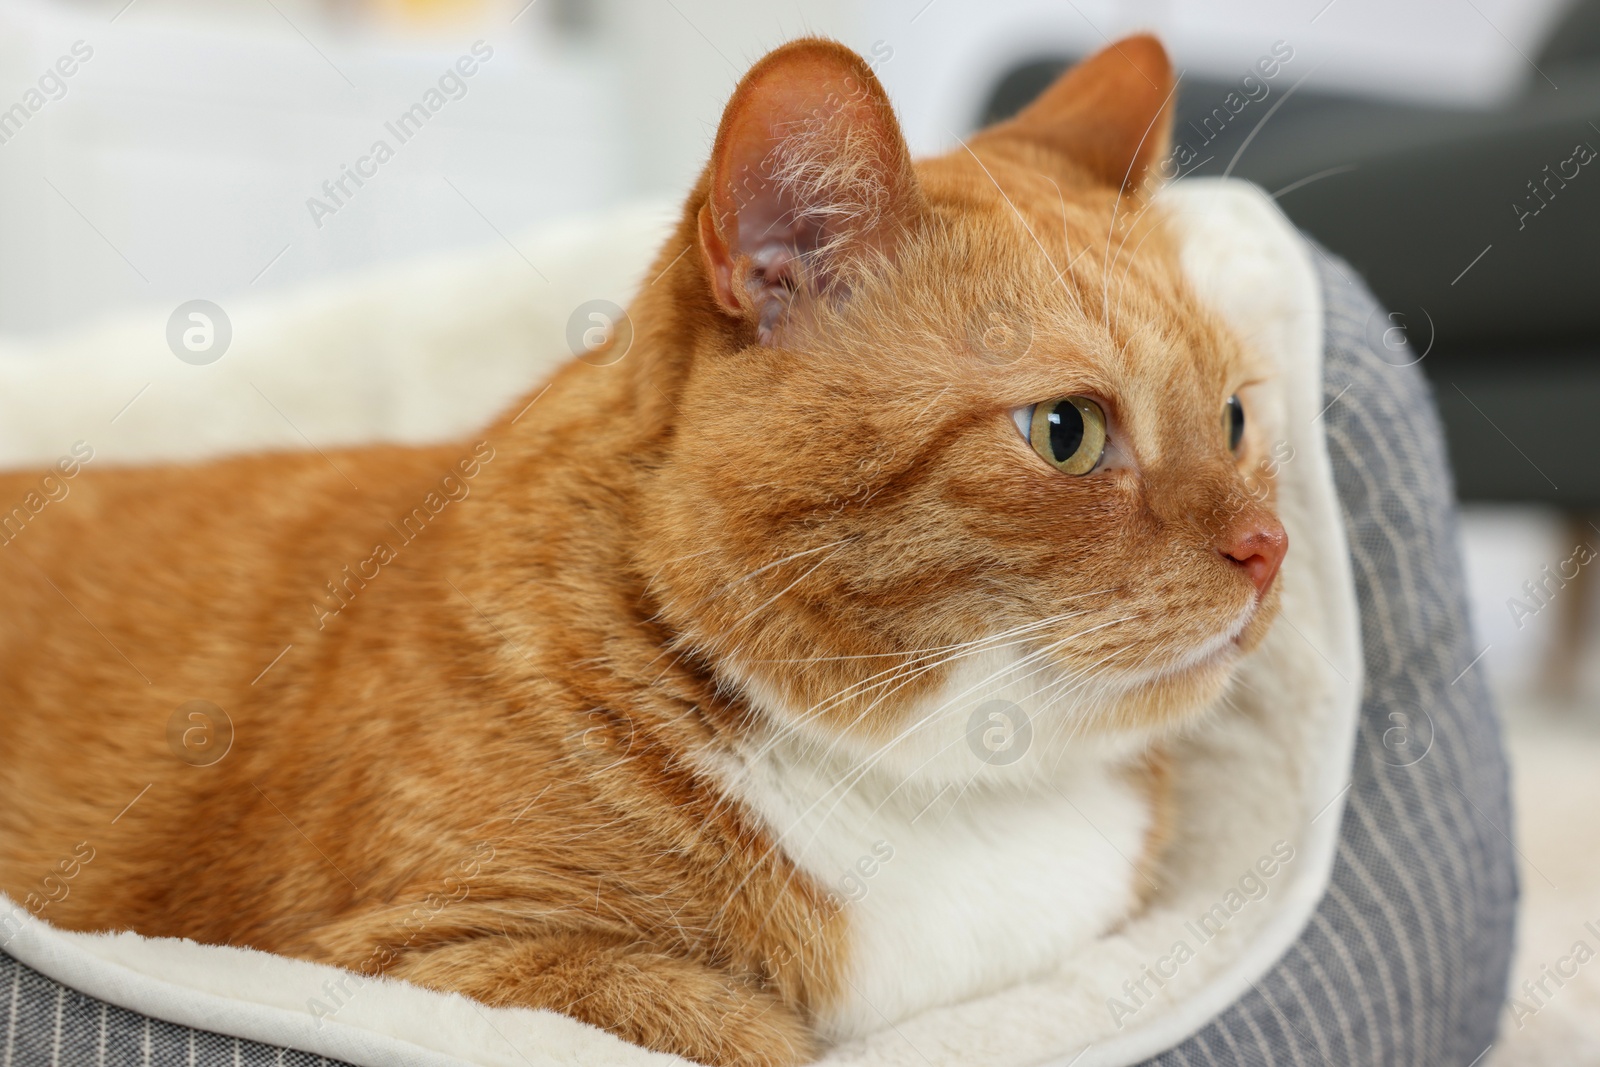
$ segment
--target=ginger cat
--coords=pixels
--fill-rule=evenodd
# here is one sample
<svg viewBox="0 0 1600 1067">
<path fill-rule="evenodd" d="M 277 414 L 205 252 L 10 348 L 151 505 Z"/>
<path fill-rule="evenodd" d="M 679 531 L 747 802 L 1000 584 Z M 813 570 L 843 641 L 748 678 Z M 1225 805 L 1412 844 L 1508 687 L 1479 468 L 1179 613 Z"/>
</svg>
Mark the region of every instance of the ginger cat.
<svg viewBox="0 0 1600 1067">
<path fill-rule="evenodd" d="M 1165 822 L 1160 737 L 1212 704 L 1273 619 L 1286 535 L 1251 474 L 1268 444 L 1248 415 L 1265 367 L 1192 298 L 1144 184 L 1167 146 L 1174 75 L 1158 42 L 1134 36 L 1075 67 L 1029 109 L 944 156 L 912 164 L 885 93 L 861 58 L 829 40 L 795 40 L 756 63 L 727 104 L 709 164 L 632 309 L 633 348 L 615 365 L 567 364 L 534 407 L 521 400 L 473 443 L 247 457 L 193 466 L 82 471 L 70 497 L 8 534 L 0 551 L 0 886 L 20 905 L 59 925 L 246 945 L 506 1004 L 561 1011 L 638 1043 L 710 1064 L 793 1065 L 836 1041 L 1036 975 L 1133 914 L 1150 886 Z M 22 501 L 38 477 L 6 475 L 0 502 Z"/>
</svg>

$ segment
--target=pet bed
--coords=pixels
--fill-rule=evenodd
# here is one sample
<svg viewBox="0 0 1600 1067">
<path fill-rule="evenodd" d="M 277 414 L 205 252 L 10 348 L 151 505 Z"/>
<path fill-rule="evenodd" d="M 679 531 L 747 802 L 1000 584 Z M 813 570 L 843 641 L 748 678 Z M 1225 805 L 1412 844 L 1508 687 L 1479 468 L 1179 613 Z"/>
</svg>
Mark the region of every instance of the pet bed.
<svg viewBox="0 0 1600 1067">
<path fill-rule="evenodd" d="M 1151 909 L 1043 977 L 983 999 L 923 1014 L 826 1054 L 829 1065 L 1475 1063 L 1492 1041 L 1509 963 L 1515 887 L 1503 750 L 1467 625 L 1449 482 L 1432 404 L 1418 370 L 1379 342 L 1386 321 L 1350 270 L 1298 236 L 1259 190 L 1238 181 L 1181 181 L 1162 193 L 1196 289 L 1282 369 L 1274 436 L 1293 450 L 1280 471 L 1280 508 L 1293 545 L 1283 571 L 1285 613 L 1249 664 L 1231 710 L 1186 741 L 1180 760 L 1183 820 Z M 195 367 L 167 351 L 164 311 L 0 355 L 0 461 L 9 466 L 51 463 L 75 439 L 93 444 L 95 465 L 191 458 L 255 449 L 443 439 L 468 433 L 568 354 L 569 317 L 594 299 L 625 304 L 671 215 L 643 208 L 520 238 L 517 247 L 373 272 L 318 292 L 230 304 L 233 345 L 217 362 Z M 494 1008 L 384 980 L 340 993 L 340 971 L 244 949 L 56 930 L 0 897 L 0 1065 L 89 1063 L 538 1065 L 678 1063 L 553 1013 Z"/>
</svg>

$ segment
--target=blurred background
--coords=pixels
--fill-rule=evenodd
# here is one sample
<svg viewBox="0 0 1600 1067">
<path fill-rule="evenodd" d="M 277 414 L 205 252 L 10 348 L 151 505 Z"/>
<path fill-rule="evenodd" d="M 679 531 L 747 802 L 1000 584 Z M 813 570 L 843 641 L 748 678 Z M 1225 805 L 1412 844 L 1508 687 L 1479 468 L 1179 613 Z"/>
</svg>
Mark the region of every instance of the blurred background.
<svg viewBox="0 0 1600 1067">
<path fill-rule="evenodd" d="M 1435 385 L 1465 514 L 1463 536 L 1483 669 L 1501 695 L 1513 747 L 1527 903 L 1516 983 L 1568 950 L 1584 919 L 1600 918 L 1600 774 L 1600 596 L 1589 556 L 1600 551 L 1600 86 L 1600 1 L 1582 0 L 628 0 L 0 0 L 0 344 L 17 350 L 146 309 L 309 288 L 366 267 L 500 242 L 549 220 L 683 194 L 704 162 L 722 105 L 740 73 L 766 49 L 803 32 L 834 35 L 867 57 L 895 101 L 915 152 L 938 152 L 983 123 L 1016 111 L 1067 64 L 1129 31 L 1156 29 L 1182 71 L 1175 172 L 1244 177 L 1263 186 L 1298 224 L 1370 283 L 1393 314 L 1368 326 L 1397 363 L 1417 360 Z M 1585 972 L 1533 1019 L 1510 1024 L 1492 1062 L 1600 1063 L 1600 973 Z"/>
</svg>

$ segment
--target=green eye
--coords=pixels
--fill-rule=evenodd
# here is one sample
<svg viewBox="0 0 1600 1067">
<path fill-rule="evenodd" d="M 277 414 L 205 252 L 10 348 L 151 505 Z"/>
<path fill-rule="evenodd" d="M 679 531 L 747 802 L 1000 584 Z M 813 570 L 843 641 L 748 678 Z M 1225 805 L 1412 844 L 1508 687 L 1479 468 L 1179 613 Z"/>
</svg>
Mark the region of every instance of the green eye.
<svg viewBox="0 0 1600 1067">
<path fill-rule="evenodd" d="M 1099 405 L 1088 397 L 1072 396 L 1038 404 L 1034 407 L 1028 430 L 1029 443 L 1040 456 L 1057 468 L 1068 474 L 1081 475 L 1091 472 L 1099 461 L 1104 450 L 1106 439 L 1105 415 Z"/>
<path fill-rule="evenodd" d="M 1242 404 L 1237 395 L 1229 397 L 1222 416 L 1223 429 L 1230 451 L 1237 452 L 1241 443 L 1245 425 L 1245 414 Z"/>
</svg>

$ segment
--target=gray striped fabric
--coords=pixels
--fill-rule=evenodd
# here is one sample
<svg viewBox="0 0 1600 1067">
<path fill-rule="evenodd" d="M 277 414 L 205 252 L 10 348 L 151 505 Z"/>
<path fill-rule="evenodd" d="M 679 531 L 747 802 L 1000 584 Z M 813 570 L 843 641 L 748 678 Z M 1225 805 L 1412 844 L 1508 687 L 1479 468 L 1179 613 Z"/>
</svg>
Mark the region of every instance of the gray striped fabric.
<svg viewBox="0 0 1600 1067">
<path fill-rule="evenodd" d="M 1328 440 L 1353 557 L 1361 612 L 1366 682 L 1355 763 L 1331 886 L 1301 939 L 1253 990 L 1191 1040 L 1150 1062 L 1165 1067 L 1216 1065 L 1472 1065 L 1493 1040 L 1509 967 L 1516 889 L 1506 771 L 1499 732 L 1469 634 L 1450 485 L 1438 424 L 1425 382 L 1416 368 L 1393 366 L 1410 358 L 1376 344 L 1387 324 L 1373 299 L 1348 268 L 1323 255 L 1320 271 L 1327 301 L 1325 395 Z M 149 1019 L 80 995 L 0 954 L 0 1067 L 172 1064 L 307 1067 L 332 1061 Z"/>
<path fill-rule="evenodd" d="M 68 989 L 6 955 L 0 954 L 0 1067 L 213 1067 L 339 1067 L 335 1061 L 303 1052 L 287 1050 L 148 1018 Z"/>
</svg>

